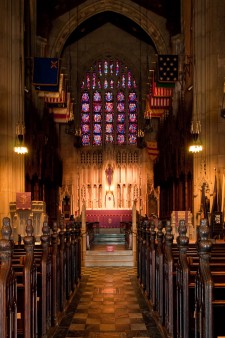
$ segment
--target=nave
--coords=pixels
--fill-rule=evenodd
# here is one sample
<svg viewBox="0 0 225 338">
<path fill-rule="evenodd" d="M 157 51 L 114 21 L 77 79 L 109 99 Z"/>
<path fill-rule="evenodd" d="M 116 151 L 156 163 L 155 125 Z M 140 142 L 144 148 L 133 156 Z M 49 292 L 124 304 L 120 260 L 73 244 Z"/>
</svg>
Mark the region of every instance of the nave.
<svg viewBox="0 0 225 338">
<path fill-rule="evenodd" d="M 71 337 L 106 338 L 129 338 L 142 337 L 161 338 L 162 336 L 154 320 L 151 316 L 147 303 L 138 283 L 136 268 L 126 267 L 84 267 L 81 272 L 81 278 L 79 287 L 61 322 L 52 337 L 56 338 Z"/>
</svg>

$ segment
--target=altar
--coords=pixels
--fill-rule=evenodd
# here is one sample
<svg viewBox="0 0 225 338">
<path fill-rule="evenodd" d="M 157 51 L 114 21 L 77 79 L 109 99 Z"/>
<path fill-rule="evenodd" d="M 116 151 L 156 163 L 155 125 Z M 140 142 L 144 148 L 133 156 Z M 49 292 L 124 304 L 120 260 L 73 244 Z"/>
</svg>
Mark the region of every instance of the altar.
<svg viewBox="0 0 225 338">
<path fill-rule="evenodd" d="M 89 222 L 99 222 L 99 228 L 120 228 L 120 222 L 131 222 L 132 220 L 132 210 L 126 209 L 128 210 L 120 209 L 116 210 L 96 209 L 90 209 L 92 210 L 87 209 L 86 212 L 86 221 Z"/>
</svg>

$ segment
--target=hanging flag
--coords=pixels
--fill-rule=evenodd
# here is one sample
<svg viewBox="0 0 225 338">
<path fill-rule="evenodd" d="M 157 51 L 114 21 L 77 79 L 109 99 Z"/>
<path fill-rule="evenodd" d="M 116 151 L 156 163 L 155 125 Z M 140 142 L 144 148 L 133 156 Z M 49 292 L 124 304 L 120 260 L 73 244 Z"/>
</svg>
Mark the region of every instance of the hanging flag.
<svg viewBox="0 0 225 338">
<path fill-rule="evenodd" d="M 159 154 L 158 146 L 156 141 L 148 141 L 146 142 L 147 144 L 147 152 L 151 160 L 154 161 L 156 160 Z"/>
<path fill-rule="evenodd" d="M 178 81 L 178 55 L 158 55 L 158 80 L 161 84 L 162 82 L 166 83 L 173 83 L 177 81 Z"/>
<path fill-rule="evenodd" d="M 57 123 L 66 123 L 73 118 L 73 104 L 71 101 L 70 93 L 67 93 L 67 100 L 66 107 L 61 108 L 60 106 L 56 107 L 53 107 L 49 108 L 49 113 L 52 113 L 54 118 L 54 122 Z"/>
<path fill-rule="evenodd" d="M 152 74 L 150 90 L 148 95 L 146 95 L 146 101 L 145 118 L 149 118 L 156 117 L 160 118 L 168 112 L 172 105 L 173 89 L 174 88 L 163 87 L 159 87 L 157 82 L 155 80 L 155 75 L 153 70 L 151 73 Z"/>
<path fill-rule="evenodd" d="M 59 86 L 55 87 L 57 88 L 57 91 L 56 92 L 46 91 L 42 91 L 42 90 L 38 92 L 38 97 L 43 97 L 44 99 L 44 101 L 48 106 L 63 107 L 65 103 L 66 105 L 67 95 L 67 90 L 66 79 L 64 74 L 60 74 Z"/>
<path fill-rule="evenodd" d="M 33 61 L 33 86 L 34 84 L 36 90 L 47 91 L 58 91 L 57 87 L 59 86 L 59 59 L 57 58 L 51 58 L 35 57 Z"/>
</svg>

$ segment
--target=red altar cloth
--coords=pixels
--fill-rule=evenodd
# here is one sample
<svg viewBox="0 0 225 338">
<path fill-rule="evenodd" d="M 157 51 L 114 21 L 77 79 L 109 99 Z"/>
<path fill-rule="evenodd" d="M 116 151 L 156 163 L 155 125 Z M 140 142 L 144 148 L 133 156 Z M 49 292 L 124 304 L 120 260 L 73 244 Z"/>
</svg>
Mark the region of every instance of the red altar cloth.
<svg viewBox="0 0 225 338">
<path fill-rule="evenodd" d="M 120 226 L 120 222 L 131 222 L 132 220 L 132 210 L 86 210 L 86 218 L 87 222 L 99 222 L 99 227 L 102 228 L 119 228 Z"/>
</svg>

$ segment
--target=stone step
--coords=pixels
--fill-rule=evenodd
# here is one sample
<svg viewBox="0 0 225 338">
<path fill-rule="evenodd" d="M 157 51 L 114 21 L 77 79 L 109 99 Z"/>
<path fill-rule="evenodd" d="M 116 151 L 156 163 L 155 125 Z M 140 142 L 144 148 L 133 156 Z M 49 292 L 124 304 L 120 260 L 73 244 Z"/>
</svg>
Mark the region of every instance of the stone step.
<svg viewBox="0 0 225 338">
<path fill-rule="evenodd" d="M 85 262 L 85 267 L 117 267 L 133 267 L 136 265 L 132 262 L 128 261 L 112 261 L 114 262 L 107 261 L 103 260 L 105 261 L 89 261 Z"/>
<path fill-rule="evenodd" d="M 86 251 L 86 257 L 104 256 L 106 255 L 109 256 L 133 256 L 132 250 L 116 250 L 116 247 L 114 247 L 114 251 L 107 251 L 107 247 L 106 246 L 105 250 L 101 250 L 95 251 L 90 250 Z"/>
<path fill-rule="evenodd" d="M 123 244 L 125 243 L 125 239 L 124 234 L 95 234 L 94 243 L 96 244 L 101 243 L 103 243 L 108 244 L 106 243 L 113 244 Z"/>
<path fill-rule="evenodd" d="M 111 252 L 107 252 L 107 247 L 106 250 L 92 251 L 91 250 L 86 252 L 85 262 L 85 266 L 87 267 L 94 266 L 126 266 L 133 267 L 134 265 L 133 252 L 130 250 L 116 250 L 116 248 L 112 248 L 115 250 Z"/>
</svg>

